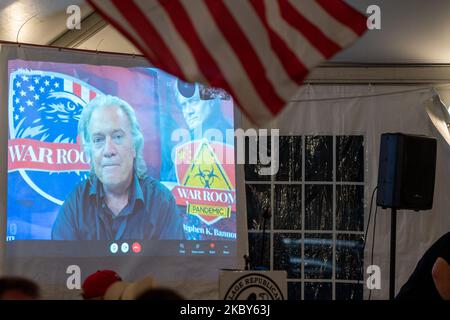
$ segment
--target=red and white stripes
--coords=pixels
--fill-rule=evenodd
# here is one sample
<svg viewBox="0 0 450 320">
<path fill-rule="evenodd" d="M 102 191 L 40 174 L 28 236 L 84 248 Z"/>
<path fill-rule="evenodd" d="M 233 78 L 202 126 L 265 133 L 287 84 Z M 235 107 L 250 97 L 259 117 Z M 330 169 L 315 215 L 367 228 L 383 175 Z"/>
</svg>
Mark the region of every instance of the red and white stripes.
<svg viewBox="0 0 450 320">
<path fill-rule="evenodd" d="M 232 94 L 238 105 L 249 118 L 261 125 L 278 113 L 292 97 L 310 70 L 347 46 L 363 34 L 366 29 L 366 17 L 340 0 L 137 0 L 88 0 L 91 4 L 138 47 L 154 66 L 188 81 L 197 81 L 216 87 L 220 87 Z"/>
<path fill-rule="evenodd" d="M 64 79 L 64 91 L 73 93 L 87 103 L 96 97 L 96 92 L 71 80 L 67 79 Z"/>
</svg>

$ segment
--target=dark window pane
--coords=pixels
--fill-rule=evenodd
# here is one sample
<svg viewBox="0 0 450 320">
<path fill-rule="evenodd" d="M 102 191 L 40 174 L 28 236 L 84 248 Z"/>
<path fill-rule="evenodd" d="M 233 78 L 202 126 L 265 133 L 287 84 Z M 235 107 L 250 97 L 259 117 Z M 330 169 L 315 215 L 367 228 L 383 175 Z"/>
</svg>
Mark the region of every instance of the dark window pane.
<svg viewBox="0 0 450 320">
<path fill-rule="evenodd" d="M 301 300 L 301 282 L 288 282 L 288 300 Z"/>
<path fill-rule="evenodd" d="M 301 234 L 285 233 L 275 233 L 274 236 L 274 270 L 286 270 L 288 274 L 288 278 L 301 278 Z"/>
<path fill-rule="evenodd" d="M 270 136 L 266 138 L 267 143 L 262 143 L 261 147 L 257 137 L 245 137 L 245 163 L 244 168 L 246 181 L 267 181 L 271 180 L 271 175 L 263 175 L 261 169 L 270 167 L 270 163 L 263 165 L 261 162 L 260 153 L 264 156 L 270 157 L 270 150 L 271 141 Z M 260 150 L 261 148 L 261 152 L 257 152 Z"/>
<path fill-rule="evenodd" d="M 339 184 L 336 188 L 336 230 L 357 231 L 363 231 L 364 227 L 364 186 L 359 186 L 345 185 L 339 186 Z"/>
<path fill-rule="evenodd" d="M 304 293 L 305 297 L 304 300 L 331 300 L 332 298 L 332 284 L 330 283 L 324 283 L 320 282 L 320 283 L 305 282 L 305 289 Z"/>
<path fill-rule="evenodd" d="M 302 173 L 302 136 L 279 136 L 279 168 L 278 172 L 276 176 L 276 180 L 283 181 L 301 181 Z"/>
<path fill-rule="evenodd" d="M 363 284 L 343 283 L 336 283 L 336 300 L 363 300 Z"/>
<path fill-rule="evenodd" d="M 332 181 L 333 177 L 333 136 L 307 136 L 305 142 L 305 180 L 310 181 Z"/>
<path fill-rule="evenodd" d="M 248 230 L 263 230 L 264 217 L 266 217 L 265 226 L 266 229 L 270 229 L 270 223 L 271 207 L 270 203 L 271 199 L 270 190 L 270 185 L 257 185 L 247 184 L 246 187 L 247 213 Z"/>
<path fill-rule="evenodd" d="M 336 279 L 355 280 L 362 280 L 362 268 L 364 256 L 363 255 L 363 235 L 357 235 L 337 234 L 336 251 Z"/>
<path fill-rule="evenodd" d="M 305 254 L 304 261 L 304 270 L 305 278 L 316 279 L 332 279 L 332 267 L 333 269 L 332 254 L 333 242 L 331 234 L 305 234 L 304 245 Z"/>
<path fill-rule="evenodd" d="M 274 229 L 297 230 L 301 229 L 301 185 L 275 185 L 275 198 L 274 209 L 275 213 L 274 218 Z"/>
<path fill-rule="evenodd" d="M 336 139 L 336 177 L 337 181 L 360 182 L 364 182 L 364 151 L 363 136 L 337 136 Z"/>
<path fill-rule="evenodd" d="M 263 240 L 263 233 L 248 233 L 249 245 L 250 265 L 250 269 L 255 270 L 270 270 L 270 234 L 266 233 Z M 264 251 L 262 250 L 263 246 L 264 241 Z"/>
<path fill-rule="evenodd" d="M 333 204 L 332 195 L 332 185 L 305 185 L 305 230 L 331 230 L 333 225 L 332 221 L 333 217 L 332 210 L 332 202 Z"/>
</svg>

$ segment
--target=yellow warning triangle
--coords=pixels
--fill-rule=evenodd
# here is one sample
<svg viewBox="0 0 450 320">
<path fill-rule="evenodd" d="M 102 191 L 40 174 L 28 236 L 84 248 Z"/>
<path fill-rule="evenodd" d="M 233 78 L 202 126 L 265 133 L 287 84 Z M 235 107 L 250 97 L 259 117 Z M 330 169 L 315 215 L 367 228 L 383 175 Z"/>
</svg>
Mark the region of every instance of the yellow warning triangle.
<svg viewBox="0 0 450 320">
<path fill-rule="evenodd" d="M 213 150 L 207 141 L 208 140 L 202 140 L 201 144 L 196 153 L 193 161 L 186 173 L 182 182 L 183 186 L 213 189 L 233 190 L 232 185 L 222 165 L 218 160 Z"/>
</svg>

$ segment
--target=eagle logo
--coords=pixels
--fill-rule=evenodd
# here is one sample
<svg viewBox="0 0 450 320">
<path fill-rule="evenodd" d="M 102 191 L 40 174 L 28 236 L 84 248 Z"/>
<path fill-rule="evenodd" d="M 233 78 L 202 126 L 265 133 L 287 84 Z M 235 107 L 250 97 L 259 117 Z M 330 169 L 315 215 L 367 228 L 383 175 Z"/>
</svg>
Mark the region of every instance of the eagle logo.
<svg viewBox="0 0 450 320">
<path fill-rule="evenodd" d="M 17 170 L 28 185 L 40 195 L 56 204 L 61 205 L 66 197 L 68 188 L 60 186 L 73 186 L 80 181 L 87 178 L 88 172 L 86 164 L 79 166 L 82 154 L 77 143 L 77 131 L 78 123 L 82 111 L 89 101 L 102 93 L 92 86 L 80 80 L 61 73 L 33 70 L 18 69 L 10 74 L 9 84 L 9 171 L 12 171 L 10 163 L 13 160 L 19 163 L 13 170 Z M 73 145 L 73 150 L 69 148 Z"/>
</svg>

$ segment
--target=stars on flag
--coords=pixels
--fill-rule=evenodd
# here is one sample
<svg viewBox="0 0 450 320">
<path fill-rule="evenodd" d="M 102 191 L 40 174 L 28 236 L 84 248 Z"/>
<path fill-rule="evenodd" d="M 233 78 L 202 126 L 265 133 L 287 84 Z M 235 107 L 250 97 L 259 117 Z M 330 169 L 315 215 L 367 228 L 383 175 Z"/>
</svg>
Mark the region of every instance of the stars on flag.
<svg viewBox="0 0 450 320">
<path fill-rule="evenodd" d="M 39 105 L 42 95 L 45 95 L 49 90 L 48 89 L 58 88 L 62 86 L 60 78 L 50 77 L 51 76 L 31 75 L 29 74 L 21 75 L 20 74 L 14 77 L 12 87 L 10 93 L 12 97 L 13 106 L 11 106 L 11 109 L 14 121 L 19 121 L 28 115 L 28 108 L 32 108 Z"/>
</svg>

